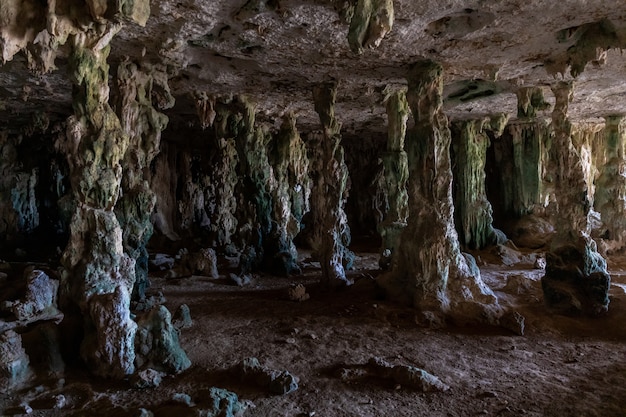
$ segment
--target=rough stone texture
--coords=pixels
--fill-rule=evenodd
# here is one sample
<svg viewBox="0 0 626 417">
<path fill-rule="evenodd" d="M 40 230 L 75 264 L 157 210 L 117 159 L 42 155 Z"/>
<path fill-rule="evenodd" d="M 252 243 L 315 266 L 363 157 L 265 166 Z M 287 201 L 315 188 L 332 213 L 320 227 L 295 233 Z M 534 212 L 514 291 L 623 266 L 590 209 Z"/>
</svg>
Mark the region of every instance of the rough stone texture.
<svg viewBox="0 0 626 417">
<path fill-rule="evenodd" d="M 409 200 L 409 213 L 408 224 L 401 236 L 401 242 L 393 257 L 392 270 L 379 279 L 379 283 L 386 291 L 389 297 L 414 306 L 424 312 L 448 316 L 463 322 L 479 321 L 496 323 L 501 310 L 494 294 L 481 280 L 479 271 L 475 264 L 468 264 L 468 258 L 460 253 L 458 237 L 454 227 L 452 193 L 452 176 L 449 149 L 451 139 L 447 119 L 442 110 L 443 69 L 440 65 L 432 61 L 418 61 L 411 69 L 407 77 L 409 83 L 407 98 L 412 111 L 415 124 L 408 134 L 406 147 L 409 161 L 409 180 L 407 185 Z"/>
<path fill-rule="evenodd" d="M 601 245 L 605 251 L 610 250 L 615 251 L 621 249 L 626 243 L 626 158 L 624 154 L 624 147 L 626 140 L 626 129 L 624 123 L 624 116 L 607 116 L 605 132 L 606 142 L 606 163 L 600 168 L 601 172 L 595 185 L 594 204 L 595 210 L 600 213 L 602 226 L 598 234 L 601 239 Z"/>
<path fill-rule="evenodd" d="M 236 366 L 236 371 L 244 382 L 255 384 L 268 389 L 273 394 L 285 395 L 298 389 L 298 378 L 287 371 L 272 370 L 264 366 L 261 366 L 257 358 L 247 358 Z"/>
<path fill-rule="evenodd" d="M 393 92 L 387 99 L 386 104 L 388 119 L 388 129 L 387 148 L 383 156 L 385 188 L 387 193 L 388 209 L 384 220 L 377 226 L 382 239 L 382 245 L 379 263 L 382 269 L 388 269 L 391 264 L 392 255 L 398 243 L 399 236 L 405 227 L 408 213 L 406 184 L 409 175 L 407 154 L 404 150 L 407 123 L 410 111 L 404 90 Z"/>
<path fill-rule="evenodd" d="M 96 374 L 120 377 L 133 372 L 134 353 L 132 349 L 132 340 L 135 327 L 129 316 L 129 302 L 126 298 L 132 290 L 135 279 L 134 260 L 124 254 L 121 228 L 113 210 L 121 190 L 122 168 L 121 164 L 129 142 L 117 117 L 107 102 L 109 97 L 107 58 L 110 50 L 108 42 L 120 27 L 110 26 L 101 34 L 95 31 L 74 36 L 70 58 L 74 88 L 75 115 L 68 120 L 67 139 L 57 145 L 66 154 L 70 168 L 73 194 L 78 204 L 70 225 L 71 237 L 62 259 L 63 267 L 62 284 L 66 298 L 76 304 L 82 312 L 85 325 L 85 345 L 95 343 L 96 349 L 81 348 L 83 358 Z M 114 319 L 99 315 L 107 311 L 117 313 Z M 99 300 L 92 302 L 92 297 L 97 295 Z M 107 341 L 111 345 L 103 345 L 99 341 Z"/>
<path fill-rule="evenodd" d="M 193 321 L 191 317 L 190 310 L 187 304 L 181 304 L 176 310 L 172 318 L 172 324 L 178 329 L 185 329 L 189 328 L 193 326 Z"/>
<path fill-rule="evenodd" d="M 154 307 L 154 308 L 137 319 L 138 328 L 135 339 L 135 348 L 137 356 L 136 361 L 138 367 L 141 368 L 149 367 L 170 373 L 178 373 L 190 367 L 191 363 L 185 352 L 180 345 L 178 331 L 172 323 L 171 313 L 163 305 Z"/>
<path fill-rule="evenodd" d="M 24 380 L 28 376 L 29 370 L 29 358 L 22 346 L 22 341 L 21 336 L 12 330 L 8 330 L 0 334 L 0 386 L 4 389 L 12 388 Z"/>
<path fill-rule="evenodd" d="M 394 9 L 393 0 L 357 0 L 356 4 L 352 12 L 348 37 L 349 44 L 352 51 L 357 54 L 361 54 L 364 48 L 371 48 L 378 47 L 385 36 L 391 31 L 394 21 Z"/>
<path fill-rule="evenodd" d="M 517 117 L 521 119 L 537 117 L 537 112 L 548 109 L 551 105 L 544 100 L 543 90 L 539 87 L 521 87 L 516 91 L 517 99 Z"/>
<path fill-rule="evenodd" d="M 339 285 L 351 284 L 351 280 L 346 277 L 345 269 L 350 267 L 355 255 L 347 249 L 351 236 L 344 209 L 348 178 L 348 174 L 344 159 L 344 152 L 341 142 L 340 126 L 335 116 L 335 104 L 337 89 L 337 82 L 331 81 L 313 87 L 313 96 L 315 107 L 323 127 L 323 139 L 321 145 L 320 165 L 311 195 L 311 205 L 319 220 L 319 224 L 312 225 L 320 234 L 313 247 L 319 257 L 322 270 L 322 281 L 324 285 L 332 287 Z"/>
<path fill-rule="evenodd" d="M 308 172 L 309 161 L 306 152 L 306 147 L 296 128 L 296 118 L 292 112 L 284 117 L 280 130 L 277 135 L 274 146 L 274 152 L 272 156 L 274 172 L 276 179 L 276 187 L 272 190 L 273 204 L 273 223 L 272 230 L 266 250 L 275 254 L 274 259 L 266 259 L 267 269 L 279 275 L 288 275 L 292 273 L 300 273 L 300 269 L 297 264 L 297 251 L 293 241 L 295 237 L 300 231 L 303 217 L 309 210 L 309 200 L 311 187 Z"/>
<path fill-rule="evenodd" d="M 494 141 L 492 158 L 493 164 L 491 170 L 492 177 L 495 181 L 492 185 L 493 190 L 490 196 L 490 200 L 499 215 L 495 218 L 496 224 L 501 225 L 508 236 L 511 231 L 507 220 L 516 219 L 528 214 L 541 214 L 549 196 L 550 192 L 544 182 L 549 150 L 548 146 L 551 135 L 550 127 L 541 119 L 536 118 L 523 121 L 516 121 L 508 124 L 499 140 Z"/>
<path fill-rule="evenodd" d="M 547 220 L 545 218 L 534 215 L 527 215 L 522 217 L 518 220 L 510 223 L 509 230 L 509 236 L 514 243 L 519 247 L 537 249 L 549 244 L 553 237 L 555 230 L 552 224 Z"/>
<path fill-rule="evenodd" d="M 403 365 L 392 365 L 380 358 L 373 358 L 368 361 L 368 366 L 376 376 L 386 379 L 391 379 L 394 383 L 406 388 L 415 389 L 424 392 L 443 391 L 447 391 L 450 387 L 444 383 L 435 376 L 419 368 Z"/>
<path fill-rule="evenodd" d="M 508 116 L 501 114 L 481 119 L 460 121 L 452 123 L 452 148 L 455 221 L 461 244 L 471 249 L 479 249 L 498 243 L 505 243 L 498 241 L 499 235 L 493 227 L 492 208 L 486 194 L 485 177 L 485 169 L 487 150 L 491 143 L 486 131 L 491 131 L 496 138 L 500 136 L 506 124 Z"/>
<path fill-rule="evenodd" d="M 23 321 L 30 321 L 41 315 L 48 316 L 56 316 L 60 313 L 57 308 L 57 294 L 59 286 L 58 281 L 50 279 L 50 277 L 40 270 L 27 271 L 25 275 L 27 290 L 24 298 L 13 303 L 12 310 L 18 320 Z"/>
<path fill-rule="evenodd" d="M 134 372 L 135 348 L 135 333 L 138 325 L 130 318 L 130 295 L 127 288 L 123 286 L 117 286 L 113 293 L 95 294 L 88 301 L 88 314 L 92 321 L 87 323 L 85 327 L 85 337 L 81 346 L 81 355 L 89 367 L 99 376 L 121 379 Z"/>
<path fill-rule="evenodd" d="M 171 108 L 174 104 L 174 99 L 170 93 L 166 75 L 161 68 L 144 68 L 130 61 L 125 61 L 118 66 L 116 85 L 120 96 L 117 111 L 123 130 L 130 140 L 123 161 L 122 194 L 115 206 L 115 212 L 123 232 L 124 252 L 135 261 L 135 282 L 132 297 L 140 299 L 145 298 L 145 290 L 148 285 L 148 256 L 146 245 L 153 232 L 151 217 L 156 201 L 156 197 L 144 175 L 159 150 L 161 133 L 167 125 L 168 117 L 156 110 L 155 105 L 161 109 Z"/>
<path fill-rule="evenodd" d="M 556 234 L 552 241 L 550 250 L 546 255 L 546 272 L 542 280 L 542 286 L 546 303 L 556 310 L 567 313 L 581 312 L 593 315 L 603 314 L 608 310 L 610 278 L 606 268 L 606 262 L 596 249 L 596 244 L 591 238 L 589 217 L 591 209 L 591 203 L 580 154 L 576 150 L 572 142 L 572 125 L 567 116 L 568 108 L 573 88 L 572 83 L 560 82 L 553 86 L 556 102 L 552 117 L 555 134 L 553 147 L 560 151 L 552 153 L 555 184 L 555 199 L 556 205 L 554 223 L 556 227 Z"/>
<path fill-rule="evenodd" d="M 200 411 L 198 415 L 201 417 L 240 417 L 245 412 L 247 408 L 246 404 L 240 402 L 238 396 L 233 392 L 224 389 L 212 387 L 212 388 L 200 393 L 199 404 Z"/>
</svg>

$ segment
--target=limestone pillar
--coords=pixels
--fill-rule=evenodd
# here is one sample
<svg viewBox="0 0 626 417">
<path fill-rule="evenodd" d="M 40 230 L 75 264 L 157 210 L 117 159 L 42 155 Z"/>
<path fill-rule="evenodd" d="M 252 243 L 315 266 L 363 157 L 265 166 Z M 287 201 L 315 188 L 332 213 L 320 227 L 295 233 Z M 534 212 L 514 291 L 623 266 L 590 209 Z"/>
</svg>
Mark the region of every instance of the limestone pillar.
<svg viewBox="0 0 626 417">
<path fill-rule="evenodd" d="M 605 313 L 608 309 L 608 291 L 611 279 L 606 270 L 606 261 L 597 251 L 595 242 L 590 238 L 590 224 L 589 219 L 591 204 L 580 155 L 575 149 L 572 142 L 572 126 L 567 116 L 568 106 L 571 100 L 573 87 L 571 82 L 560 82 L 551 88 L 557 100 L 552 115 L 552 121 L 554 132 L 552 159 L 555 198 L 554 223 L 556 230 L 550 249 L 546 256 L 547 266 L 542 282 L 544 297 L 547 304 L 558 311 L 566 313 L 576 313 L 581 312 L 593 315 Z"/>
<path fill-rule="evenodd" d="M 166 74 L 153 68 L 142 68 L 133 62 L 125 61 L 119 65 L 117 73 L 117 84 L 120 95 L 118 110 L 123 131 L 129 137 L 129 145 L 126 151 L 123 162 L 122 195 L 116 205 L 115 211 L 123 231 L 123 243 L 125 253 L 135 260 L 135 283 L 133 291 L 134 298 L 143 299 L 148 282 L 148 254 L 146 246 L 153 232 L 151 217 L 156 201 L 156 196 L 150 187 L 144 172 L 148 171 L 153 160 L 160 150 L 161 133 L 167 125 L 168 117 L 157 110 L 152 102 L 153 93 L 161 92 L 162 102 L 155 104 L 162 109 L 173 107 L 174 99 L 169 92 Z"/>
<path fill-rule="evenodd" d="M 473 258 L 460 252 L 457 232 L 454 227 L 452 193 L 452 174 L 449 150 L 451 139 L 447 118 L 442 110 L 443 70 L 439 64 L 425 59 L 414 64 L 408 75 L 408 88 L 407 97 L 415 123 L 407 136 L 406 150 L 408 155 L 409 173 L 408 187 L 409 210 L 408 223 L 401 236 L 399 245 L 393 256 L 392 270 L 379 278 L 379 283 L 390 298 L 412 305 L 421 310 L 425 317 L 448 317 L 461 322 L 484 321 L 495 324 L 502 312 L 493 293 L 483 282 Z"/>
<path fill-rule="evenodd" d="M 456 121 L 452 123 L 452 156 L 454 161 L 453 170 L 455 221 L 461 244 L 471 249 L 481 249 L 487 246 L 496 244 L 502 236 L 497 233 L 493 226 L 492 207 L 487 198 L 485 182 L 485 167 L 487 155 L 487 150 L 490 145 L 490 140 L 487 134 L 488 130 L 494 131 L 496 136 L 501 135 L 507 120 L 506 115 L 498 115 L 490 118 L 471 120 Z"/>
<path fill-rule="evenodd" d="M 386 99 L 386 109 L 388 117 L 388 138 L 386 151 L 383 156 L 385 187 L 389 206 L 384 220 L 379 224 L 378 229 L 382 239 L 382 246 L 379 264 L 383 270 L 390 267 L 393 253 L 398 243 L 398 239 L 402 231 L 406 226 L 406 221 L 408 213 L 406 183 L 408 179 L 408 160 L 404 147 L 408 117 L 410 113 L 405 91 L 397 91 Z"/>
<path fill-rule="evenodd" d="M 70 240 L 61 260 L 63 266 L 62 285 L 66 292 L 66 297 L 79 307 L 84 325 L 84 337 L 81 347 L 81 356 L 95 374 L 102 376 L 120 378 L 134 372 L 134 337 L 137 325 L 130 317 L 130 296 L 135 280 L 135 261 L 124 253 L 121 227 L 113 211 L 120 193 L 122 176 L 122 161 L 129 145 L 129 137 L 124 131 L 117 116 L 108 103 L 109 95 L 107 58 L 110 50 L 109 42 L 120 26 L 108 25 L 104 32 L 91 31 L 73 36 L 69 61 L 70 73 L 73 84 L 73 104 L 75 114 L 68 119 L 67 138 L 60 146 L 67 156 L 76 208 L 70 226 Z"/>
<path fill-rule="evenodd" d="M 626 244 L 626 159 L 625 154 L 626 134 L 625 117 L 621 115 L 606 116 L 605 138 L 606 150 L 606 162 L 600 170 L 600 175 L 596 183 L 596 189 L 594 201 L 595 210 L 600 213 L 602 224 L 601 238 L 605 240 L 605 246 L 610 250 L 618 250 Z"/>
<path fill-rule="evenodd" d="M 293 241 L 294 237 L 299 233 L 303 216 L 308 211 L 310 188 L 310 180 L 308 176 L 308 159 L 305 146 L 296 128 L 296 117 L 292 114 L 288 114 L 284 118 L 280 131 L 276 137 L 273 163 L 276 185 L 272 191 L 273 201 L 273 223 L 269 244 L 272 248 L 267 248 L 274 256 L 265 260 L 267 267 L 271 272 L 282 275 L 287 275 L 300 272 L 297 262 L 297 251 Z"/>
<path fill-rule="evenodd" d="M 318 114 L 323 128 L 323 139 L 321 143 L 321 165 L 317 180 L 314 184 L 311 204 L 312 210 L 317 211 L 321 220 L 321 233 L 319 247 L 315 248 L 321 264 L 322 272 L 322 284 L 332 287 L 352 283 L 345 273 L 345 267 L 352 262 L 354 255 L 347 248 L 350 242 L 350 234 L 344 207 L 347 196 L 348 171 L 344 159 L 344 152 L 341 142 L 340 125 L 334 114 L 337 86 L 335 82 L 326 82 L 313 87 L 313 95 L 315 106 L 315 110 Z"/>
</svg>

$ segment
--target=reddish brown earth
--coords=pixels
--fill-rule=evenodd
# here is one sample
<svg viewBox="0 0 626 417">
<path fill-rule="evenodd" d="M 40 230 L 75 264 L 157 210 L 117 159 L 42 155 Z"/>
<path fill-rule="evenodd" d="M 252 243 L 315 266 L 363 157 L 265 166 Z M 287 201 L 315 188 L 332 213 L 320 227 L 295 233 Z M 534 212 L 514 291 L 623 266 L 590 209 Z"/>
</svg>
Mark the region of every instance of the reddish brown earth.
<svg viewBox="0 0 626 417">
<path fill-rule="evenodd" d="M 479 253 L 483 278 L 505 304 L 513 306 L 526 317 L 526 331 L 523 337 L 501 328 L 462 328 L 428 329 L 415 325 L 414 310 L 378 300 L 373 278 L 378 274 L 376 253 L 360 252 L 357 259 L 357 269 L 350 274 L 356 281 L 354 286 L 338 292 L 324 292 L 317 285 L 320 272 L 317 264 L 307 262 L 302 276 L 287 278 L 258 276 L 249 287 L 230 286 L 224 278 L 216 280 L 198 276 L 170 280 L 154 277 L 151 291 L 162 291 L 172 312 L 183 302 L 189 305 L 194 323 L 193 327 L 182 331 L 181 342 L 193 363 L 192 367 L 178 376 L 166 377 L 158 388 L 141 390 L 129 389 L 127 382 L 115 383 L 90 379 L 87 375 L 68 371 L 63 388 L 55 388 L 56 382 L 49 382 L 0 397 L 9 412 L 22 401 L 29 402 L 35 416 L 78 415 L 140 415 L 139 408 L 151 409 L 156 415 L 195 416 L 195 409 L 162 405 L 176 393 L 186 393 L 197 403 L 201 391 L 213 386 L 226 388 L 253 403 L 246 416 L 507 416 L 626 416 L 626 258 L 614 259 L 609 263 L 613 280 L 609 315 L 595 319 L 553 315 L 544 307 L 539 280 L 543 272 L 524 262 L 509 267 L 493 264 L 496 258 L 492 252 Z M 445 392 L 423 393 L 376 378 L 341 381 L 337 368 L 366 364 L 371 357 L 381 357 L 390 363 L 417 366 L 437 376 L 451 388 Z M 243 359 L 253 355 L 270 368 L 290 371 L 301 379 L 298 391 L 282 396 L 271 395 L 263 389 L 242 383 L 229 369 Z M 302 303 L 287 300 L 287 289 L 294 283 L 303 283 L 312 297 Z M 502 291 L 509 275 L 522 274 L 527 285 Z M 54 411 L 48 399 L 57 394 L 65 395 L 66 407 Z M 229 270 L 225 259 L 219 271 Z"/>
</svg>

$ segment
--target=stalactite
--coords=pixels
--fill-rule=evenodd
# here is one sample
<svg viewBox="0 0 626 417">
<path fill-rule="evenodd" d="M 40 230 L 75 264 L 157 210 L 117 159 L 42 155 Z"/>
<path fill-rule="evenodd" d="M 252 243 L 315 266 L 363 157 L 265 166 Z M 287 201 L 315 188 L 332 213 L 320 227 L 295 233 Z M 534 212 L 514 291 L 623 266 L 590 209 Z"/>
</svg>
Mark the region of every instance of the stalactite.
<svg viewBox="0 0 626 417">
<path fill-rule="evenodd" d="M 323 127 L 323 139 L 321 143 L 321 170 L 317 172 L 318 177 L 315 182 L 311 197 L 312 210 L 317 211 L 321 224 L 321 237 L 314 249 L 319 257 L 322 269 L 322 280 L 323 284 L 330 287 L 352 283 L 350 279 L 346 277 L 345 270 L 350 267 L 355 255 L 346 248 L 350 242 L 350 234 L 344 209 L 348 174 L 344 159 L 344 152 L 341 142 L 340 126 L 334 114 L 334 107 L 336 99 L 337 86 L 336 82 L 327 82 L 313 87 L 313 95 L 315 106 L 315 110 L 318 114 Z"/>
<path fill-rule="evenodd" d="M 292 114 L 288 114 L 284 118 L 281 128 L 276 138 L 273 165 L 276 178 L 276 186 L 271 190 L 274 204 L 273 211 L 272 231 L 265 248 L 266 252 L 276 254 L 272 258 L 266 257 L 265 262 L 265 268 L 271 272 L 282 275 L 286 275 L 300 271 L 297 262 L 297 252 L 293 240 L 300 230 L 303 216 L 309 209 L 310 181 L 308 177 L 308 160 L 305 146 L 296 128 L 296 117 Z"/>
<path fill-rule="evenodd" d="M 486 196 L 485 178 L 485 167 L 487 150 L 491 143 L 486 131 L 494 131 L 496 137 L 500 136 L 508 118 L 505 114 L 501 114 L 481 119 L 457 121 L 452 123 L 452 147 L 455 221 L 461 244 L 472 249 L 479 249 L 498 243 L 504 243 L 502 233 L 493 228 L 492 207 Z"/>
<path fill-rule="evenodd" d="M 604 251 L 616 251 L 626 246 L 626 157 L 625 153 L 626 135 L 626 128 L 623 115 L 606 116 L 605 140 L 606 152 L 605 156 L 606 162 L 602 167 L 596 186 L 594 205 L 596 211 L 600 213 L 602 226 L 599 234 Z"/>
<path fill-rule="evenodd" d="M 120 95 L 118 111 L 122 127 L 130 142 L 123 161 L 122 195 L 116 205 L 115 211 L 123 231 L 123 242 L 125 253 L 135 260 L 135 283 L 132 296 L 139 299 L 145 298 L 145 290 L 148 285 L 148 255 L 146 245 L 153 232 L 151 217 L 156 201 L 156 196 L 144 174 L 160 150 L 161 133 L 168 123 L 168 117 L 156 110 L 153 100 L 154 94 L 158 86 L 164 100 L 156 105 L 163 109 L 173 107 L 174 99 L 169 92 L 166 76 L 164 85 L 158 74 L 161 68 L 142 68 L 133 62 L 125 61 L 120 64 L 117 71 L 117 84 Z"/>
<path fill-rule="evenodd" d="M 596 244 L 590 237 L 590 224 L 589 219 L 591 204 L 580 155 L 574 147 L 572 140 L 572 126 L 567 115 L 568 107 L 572 97 L 572 82 L 560 82 L 552 88 L 557 100 L 552 115 L 552 124 L 555 132 L 552 156 L 556 210 L 553 220 L 557 231 L 546 257 L 546 272 L 542 280 L 542 285 L 545 301 L 551 307 L 566 313 L 582 312 L 593 315 L 605 313 L 608 309 L 608 291 L 610 284 L 610 277 L 607 272 L 605 259 L 597 252 Z"/>
<path fill-rule="evenodd" d="M 383 39 L 392 29 L 394 21 L 394 11 L 393 0 L 357 0 L 350 22 L 350 27 L 348 37 L 349 44 L 351 49 L 354 53 L 361 54 L 364 48 L 373 48 L 378 47 Z"/>
<path fill-rule="evenodd" d="M 452 193 L 452 176 L 449 149 L 451 139 L 447 118 L 442 110 L 443 70 L 439 64 L 426 60 L 414 64 L 408 76 L 408 88 L 407 97 L 416 125 L 408 132 L 406 149 L 409 163 L 409 179 L 407 184 L 409 201 L 409 212 L 408 223 L 401 236 L 400 243 L 393 256 L 392 270 L 379 278 L 379 283 L 390 298 L 412 305 L 421 310 L 425 318 L 447 316 L 459 322 L 485 321 L 493 324 L 497 323 L 502 311 L 493 292 L 483 283 L 473 257 L 460 253 L 458 237 L 454 227 Z"/>
<path fill-rule="evenodd" d="M 539 87 L 521 87 L 516 91 L 517 99 L 517 117 L 521 119 L 537 117 L 537 111 L 546 110 L 551 106 L 544 99 L 543 90 Z"/>
<path fill-rule="evenodd" d="M 501 138 L 493 143 L 495 159 L 495 165 L 499 174 L 497 187 L 499 191 L 497 204 L 499 211 L 499 219 L 501 223 L 505 219 L 515 219 L 535 212 L 544 207 L 548 196 L 545 188 L 544 177 L 551 134 L 548 125 L 541 120 L 534 119 L 527 121 L 515 121 L 507 125 Z"/>
<path fill-rule="evenodd" d="M 388 269 L 391 264 L 392 255 L 398 243 L 398 239 L 402 231 L 406 226 L 406 221 L 408 213 L 406 184 L 409 175 L 407 154 L 404 150 L 404 145 L 406 133 L 406 126 L 410 112 L 405 91 L 398 91 L 387 97 L 386 106 L 388 118 L 388 134 L 387 149 L 383 156 L 385 185 L 387 193 L 388 210 L 383 222 L 379 224 L 378 229 L 382 239 L 382 245 L 379 263 L 382 269 Z"/>
</svg>

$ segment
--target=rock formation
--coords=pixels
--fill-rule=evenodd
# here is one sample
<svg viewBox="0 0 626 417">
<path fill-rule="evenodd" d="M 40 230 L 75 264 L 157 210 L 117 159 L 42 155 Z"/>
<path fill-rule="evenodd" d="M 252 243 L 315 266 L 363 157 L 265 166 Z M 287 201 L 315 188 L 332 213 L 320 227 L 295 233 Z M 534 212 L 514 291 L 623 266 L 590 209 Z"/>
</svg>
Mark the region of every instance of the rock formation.
<svg viewBox="0 0 626 417">
<path fill-rule="evenodd" d="M 479 249 L 498 243 L 504 243 L 505 237 L 493 227 L 492 208 L 486 194 L 485 177 L 486 152 L 491 143 L 486 131 L 491 131 L 496 138 L 500 137 L 509 118 L 505 115 L 501 114 L 476 120 L 468 120 L 453 122 L 451 127 L 452 133 L 453 182 L 454 186 L 455 221 L 461 244 L 471 249 Z"/>
<path fill-rule="evenodd" d="M 384 270 L 389 268 L 394 250 L 398 244 L 398 239 L 402 231 L 406 226 L 406 221 L 408 213 L 406 183 L 409 175 L 407 154 L 404 150 L 407 123 L 410 112 L 404 91 L 398 91 L 391 94 L 386 101 L 386 107 L 388 118 L 388 128 L 387 149 L 383 156 L 385 186 L 387 194 L 388 210 L 383 222 L 377 226 L 382 239 L 382 245 L 379 263 Z"/>
<path fill-rule="evenodd" d="M 301 139 L 296 127 L 296 119 L 293 114 L 289 114 L 284 117 L 283 122 L 275 140 L 274 152 L 272 156 L 276 185 L 272 192 L 274 206 L 272 211 L 273 217 L 271 235 L 266 249 L 270 254 L 274 254 L 273 259 L 266 259 L 266 266 L 268 270 L 280 275 L 287 275 L 301 271 L 297 264 L 297 252 L 293 240 L 300 231 L 303 217 L 309 210 L 310 182 L 308 175 L 308 169 L 309 163 L 304 142 Z"/>
<path fill-rule="evenodd" d="M 599 235 L 602 240 L 602 246 L 607 250 L 615 251 L 621 249 L 626 243 L 626 161 L 624 153 L 624 148 L 626 137 L 626 130 L 624 124 L 624 115 L 606 116 L 605 138 L 606 142 L 606 161 L 597 180 L 594 201 L 595 210 L 600 213 L 602 225 Z"/>
<path fill-rule="evenodd" d="M 337 91 L 337 82 L 331 81 L 313 87 L 313 97 L 315 105 L 315 110 L 318 114 L 323 127 L 323 136 L 316 181 L 314 181 L 311 196 L 311 204 L 320 224 L 313 224 L 319 234 L 319 239 L 315 243 L 314 249 L 318 255 L 322 269 L 322 282 L 327 286 L 333 287 L 340 285 L 351 284 L 351 280 L 346 277 L 345 269 L 350 267 L 354 256 L 347 247 L 350 242 L 350 233 L 345 213 L 343 209 L 346 197 L 348 177 L 347 168 L 344 161 L 344 152 L 341 142 L 340 125 L 335 116 L 334 109 Z"/>
<path fill-rule="evenodd" d="M 556 227 L 556 233 L 546 257 L 546 272 L 542 280 L 545 301 L 549 306 L 566 313 L 582 312 L 587 314 L 598 315 L 606 312 L 609 304 L 608 294 L 610 279 L 604 258 L 597 252 L 596 243 L 590 238 L 590 218 L 591 202 L 580 156 L 572 142 L 572 125 L 568 118 L 568 106 L 572 98 L 573 86 L 571 82 L 558 82 L 552 89 L 557 100 L 552 114 L 552 123 L 555 134 L 553 142 L 552 162 L 556 208 L 553 221 Z"/>
<path fill-rule="evenodd" d="M 426 60 L 415 63 L 407 76 L 408 82 L 407 98 L 416 124 L 408 133 L 406 146 L 409 168 L 409 179 L 407 184 L 409 203 L 408 223 L 401 236 L 400 244 L 394 253 L 391 271 L 380 278 L 379 283 L 391 298 L 414 306 L 420 310 L 425 317 L 438 317 L 447 316 L 462 322 L 481 321 L 496 323 L 501 313 L 495 294 L 481 281 L 480 273 L 472 257 L 460 252 L 457 232 L 454 227 L 452 192 L 452 174 L 449 150 L 451 139 L 447 118 L 442 110 L 443 70 L 439 64 Z"/>
<path fill-rule="evenodd" d="M 161 109 L 171 108 L 174 104 L 174 100 L 169 91 L 166 74 L 157 68 L 142 68 L 133 62 L 127 61 L 120 64 L 117 70 L 117 86 L 120 96 L 118 112 L 122 128 L 130 140 L 123 162 L 122 194 L 115 206 L 115 212 L 123 232 L 123 244 L 125 253 L 135 260 L 135 281 L 132 295 L 143 300 L 148 282 L 148 256 L 146 245 L 153 232 L 151 217 L 156 201 L 156 197 L 143 172 L 149 170 L 151 162 L 159 151 L 161 133 L 167 125 L 168 117 L 158 112 L 153 105 L 153 99 L 158 102 L 154 104 Z"/>
</svg>

